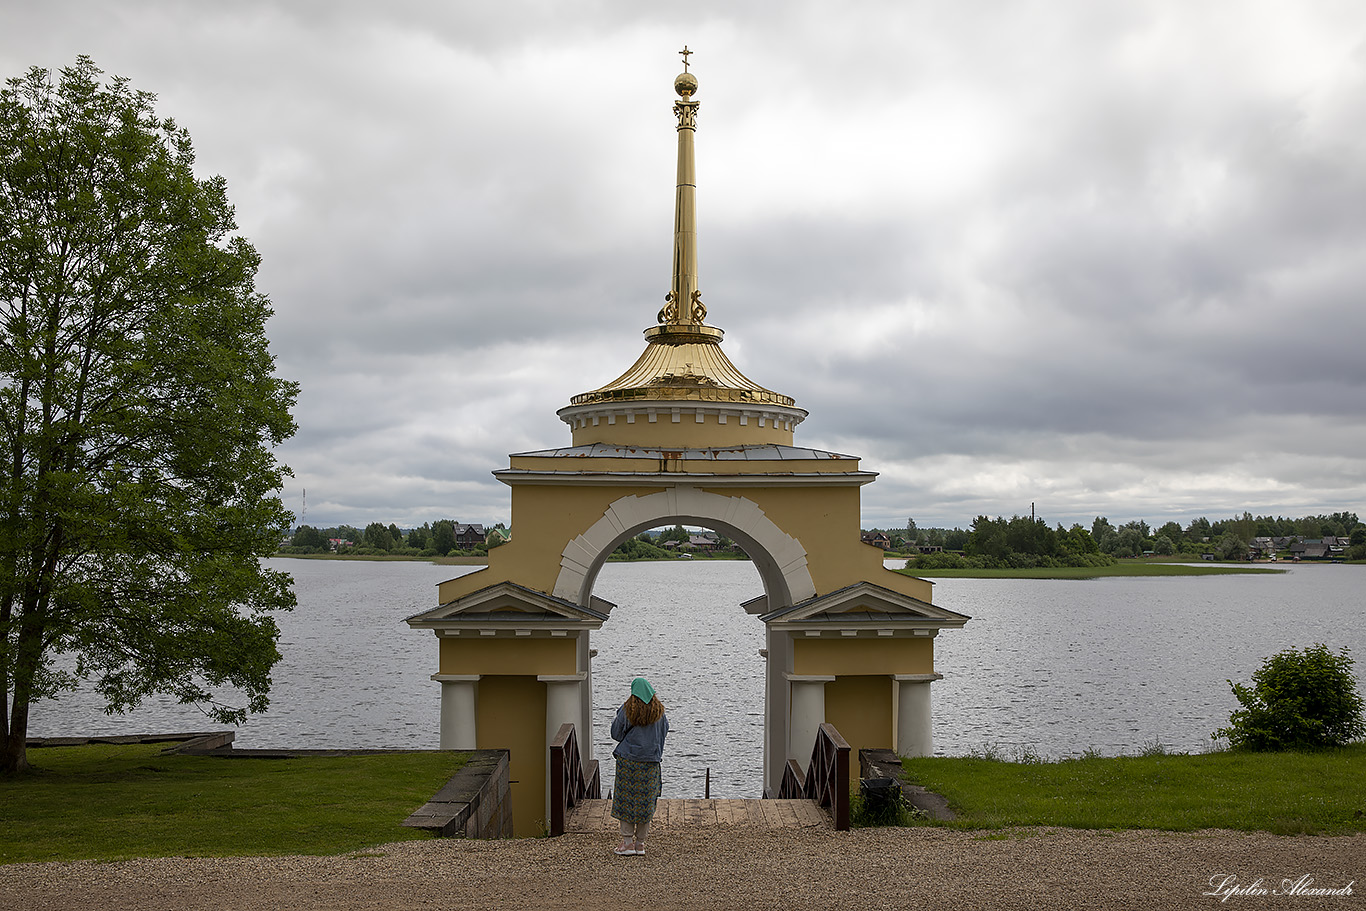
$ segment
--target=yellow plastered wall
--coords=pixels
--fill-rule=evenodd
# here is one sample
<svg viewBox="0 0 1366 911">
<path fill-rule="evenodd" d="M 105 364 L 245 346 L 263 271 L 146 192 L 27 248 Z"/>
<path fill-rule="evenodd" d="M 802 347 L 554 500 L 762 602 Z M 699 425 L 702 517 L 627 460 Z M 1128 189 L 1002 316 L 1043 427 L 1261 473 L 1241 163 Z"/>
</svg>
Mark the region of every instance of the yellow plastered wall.
<svg viewBox="0 0 1366 911">
<path fill-rule="evenodd" d="M 620 498 L 632 495 L 642 497 L 658 492 L 659 488 L 524 485 L 513 488 L 512 507 L 514 538 L 512 543 L 496 549 L 490 554 L 499 556 L 498 569 L 507 566 L 508 578 L 539 591 L 552 592 L 560 569 L 560 559 L 565 546 L 600 520 L 611 503 Z"/>
<path fill-rule="evenodd" d="M 877 675 L 840 676 L 825 685 L 825 720 L 834 725 L 850 746 L 850 780 L 858 779 L 858 750 L 866 748 L 892 748 L 894 732 L 893 692 L 894 682 L 889 676 Z"/>
<path fill-rule="evenodd" d="M 825 594 L 865 580 L 931 603 L 932 584 L 885 569 L 881 550 L 861 543 L 859 513 L 860 487 L 769 488 L 703 487 L 706 492 L 728 497 L 744 497 L 754 502 L 785 533 L 800 541 L 807 553 L 807 566 L 818 594 Z M 516 485 L 511 493 L 515 540 L 490 552 L 489 568 L 441 583 L 438 603 L 445 603 L 498 582 L 510 580 L 539 591 L 553 591 L 565 545 L 597 523 L 613 502 L 627 496 L 645 497 L 658 492 L 660 487 Z"/>
<path fill-rule="evenodd" d="M 576 641 L 571 638 L 538 638 L 522 637 L 514 639 L 471 636 L 457 638 L 443 637 L 440 641 L 439 670 L 440 674 L 463 675 L 565 675 L 578 673 Z"/>
<path fill-rule="evenodd" d="M 886 573 L 882 563 L 883 551 L 860 542 L 860 488 L 856 486 L 813 487 L 717 488 L 708 492 L 731 496 L 742 496 L 754 501 L 763 509 L 766 516 L 787 534 L 800 540 L 806 552 L 807 568 L 818 593 L 828 593 L 862 580 L 878 581 Z"/>
<path fill-rule="evenodd" d="M 531 676 L 492 675 L 480 678 L 476 711 L 477 745 L 480 749 L 509 749 L 513 823 L 515 837 L 533 837 L 539 835 L 547 824 L 545 805 L 545 782 L 548 757 L 546 745 L 546 684 Z"/>
<path fill-rule="evenodd" d="M 933 674 L 933 639 L 929 637 L 903 638 L 880 637 L 874 638 L 854 638 L 795 638 L 793 642 L 794 673 L 800 675 L 834 675 L 841 676 L 873 673 L 886 675 L 899 674 Z"/>
</svg>

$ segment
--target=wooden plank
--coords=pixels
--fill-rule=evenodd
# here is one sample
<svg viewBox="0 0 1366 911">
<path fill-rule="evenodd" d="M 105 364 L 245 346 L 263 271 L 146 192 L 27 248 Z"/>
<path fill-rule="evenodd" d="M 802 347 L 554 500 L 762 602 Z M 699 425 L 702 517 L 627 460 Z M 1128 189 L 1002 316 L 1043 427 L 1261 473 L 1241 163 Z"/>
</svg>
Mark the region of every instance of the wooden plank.
<svg viewBox="0 0 1366 911">
<path fill-rule="evenodd" d="M 706 825 L 708 821 L 706 809 L 704 805 L 705 801 L 701 799 L 686 799 L 683 803 L 684 824 L 693 827 Z"/>
<path fill-rule="evenodd" d="M 653 823 L 658 829 L 699 828 L 722 826 L 746 826 L 758 829 L 791 828 L 830 828 L 834 825 L 830 814 L 808 799 L 715 799 L 659 799 Z M 565 831 L 583 834 L 618 831 L 619 822 L 611 816 L 611 801 L 606 799 L 581 800 L 570 812 L 566 820 Z"/>
<path fill-rule="evenodd" d="M 745 802 L 741 800 L 726 800 L 718 803 L 717 822 L 721 825 L 741 825 L 747 823 L 747 816 L 745 808 Z"/>
<path fill-rule="evenodd" d="M 796 807 L 797 799 L 791 799 L 779 801 L 784 827 L 800 827 L 800 823 Z"/>
<path fill-rule="evenodd" d="M 589 809 L 584 803 L 580 803 L 571 809 L 565 821 L 565 832 L 580 833 L 589 831 Z"/>
<path fill-rule="evenodd" d="M 833 824 L 829 815 L 813 802 L 807 801 L 795 807 L 801 825 L 806 828 L 830 828 Z"/>
</svg>

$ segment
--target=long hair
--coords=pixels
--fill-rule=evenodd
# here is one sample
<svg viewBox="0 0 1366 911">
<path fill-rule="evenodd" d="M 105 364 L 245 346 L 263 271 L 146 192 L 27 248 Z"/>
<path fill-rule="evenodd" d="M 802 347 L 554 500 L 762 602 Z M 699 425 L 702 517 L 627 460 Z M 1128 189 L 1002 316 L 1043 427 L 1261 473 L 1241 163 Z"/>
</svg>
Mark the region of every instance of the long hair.
<svg viewBox="0 0 1366 911">
<path fill-rule="evenodd" d="M 624 704 L 624 711 L 626 719 L 633 727 L 642 727 L 651 725 L 657 722 L 665 713 L 665 708 L 656 694 L 648 704 L 632 694 Z"/>
</svg>

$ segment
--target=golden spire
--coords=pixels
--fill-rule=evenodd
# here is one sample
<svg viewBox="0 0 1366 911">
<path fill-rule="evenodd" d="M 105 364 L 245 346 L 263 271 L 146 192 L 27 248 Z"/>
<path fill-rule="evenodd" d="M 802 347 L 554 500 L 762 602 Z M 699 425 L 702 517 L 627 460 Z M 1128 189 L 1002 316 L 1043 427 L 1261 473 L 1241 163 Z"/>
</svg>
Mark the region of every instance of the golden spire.
<svg viewBox="0 0 1366 911">
<path fill-rule="evenodd" d="M 696 182 L 694 158 L 694 140 L 699 103 L 692 98 L 698 87 L 698 79 L 687 71 L 687 58 L 692 52 L 685 46 L 679 53 L 684 57 L 684 72 L 675 79 L 674 87 L 681 100 L 675 103 L 673 110 L 678 122 L 677 132 L 678 138 L 676 194 L 672 286 L 666 297 L 666 304 L 656 318 L 660 324 L 676 326 L 700 326 L 705 322 L 706 308 L 701 301 L 701 293 L 698 287 L 696 230 Z"/>
</svg>

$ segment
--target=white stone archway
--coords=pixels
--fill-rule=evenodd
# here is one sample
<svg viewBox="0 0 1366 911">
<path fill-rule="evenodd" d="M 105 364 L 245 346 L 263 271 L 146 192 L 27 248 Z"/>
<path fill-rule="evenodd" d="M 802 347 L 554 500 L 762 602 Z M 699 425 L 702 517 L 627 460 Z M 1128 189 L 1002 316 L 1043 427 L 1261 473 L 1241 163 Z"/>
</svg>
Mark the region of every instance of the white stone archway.
<svg viewBox="0 0 1366 911">
<path fill-rule="evenodd" d="M 759 572 L 770 605 L 777 607 L 795 604 L 815 596 L 816 590 L 807 567 L 807 553 L 799 540 L 783 532 L 757 503 L 744 497 L 715 494 L 689 486 L 677 486 L 644 497 L 629 495 L 613 501 L 596 523 L 567 544 L 562 552 L 553 595 L 578 604 L 588 604 L 596 577 L 606 559 L 621 542 L 640 531 L 669 522 L 697 524 L 720 531 L 737 541 L 751 558 Z"/>
</svg>

